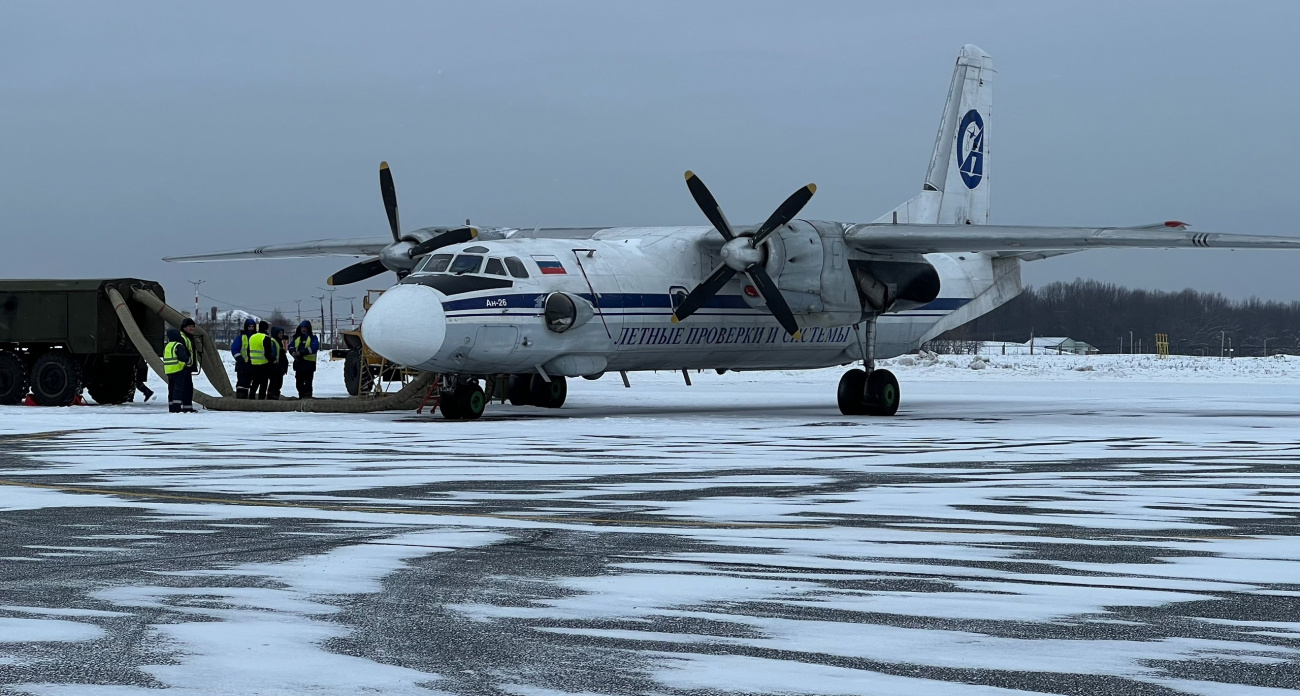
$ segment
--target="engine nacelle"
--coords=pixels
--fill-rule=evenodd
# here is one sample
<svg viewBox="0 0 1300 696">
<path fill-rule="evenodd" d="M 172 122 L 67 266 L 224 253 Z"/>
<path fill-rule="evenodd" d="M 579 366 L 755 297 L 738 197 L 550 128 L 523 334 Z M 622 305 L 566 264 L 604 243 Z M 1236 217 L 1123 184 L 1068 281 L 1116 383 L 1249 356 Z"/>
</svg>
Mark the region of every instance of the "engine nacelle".
<svg viewBox="0 0 1300 696">
<path fill-rule="evenodd" d="M 546 328 L 550 331 L 556 333 L 563 333 L 583 325 L 589 321 L 594 315 L 594 308 L 592 304 L 580 297 L 564 292 L 553 292 L 546 296 L 543 305 L 543 315 Z"/>
</svg>

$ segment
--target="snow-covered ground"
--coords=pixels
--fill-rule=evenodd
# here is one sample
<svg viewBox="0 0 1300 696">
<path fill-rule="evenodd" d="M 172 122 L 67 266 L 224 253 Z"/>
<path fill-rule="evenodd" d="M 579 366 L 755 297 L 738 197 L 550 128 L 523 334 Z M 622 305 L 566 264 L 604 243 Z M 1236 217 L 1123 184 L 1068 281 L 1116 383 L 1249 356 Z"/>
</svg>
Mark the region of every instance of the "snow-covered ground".
<svg viewBox="0 0 1300 696">
<path fill-rule="evenodd" d="M 1300 687 L 1300 481 L 1296 461 L 1300 405 L 1300 360 L 988 355 L 977 370 L 970 355 L 887 360 L 902 384 L 903 408 L 893 419 L 846 418 L 833 405 L 839 372 L 712 374 L 633 374 L 631 391 L 616 377 L 570 381 L 569 405 L 559 411 L 492 405 L 483 420 L 466 424 L 406 413 L 351 415 L 220 413 L 168 415 L 163 400 L 120 407 L 0 408 L 0 683 L 15 693 L 104 695 L 175 693 L 700 693 L 930 694 L 1101 693 L 1282 694 Z M 317 379 L 319 393 L 341 393 L 340 363 L 325 363 Z"/>
</svg>

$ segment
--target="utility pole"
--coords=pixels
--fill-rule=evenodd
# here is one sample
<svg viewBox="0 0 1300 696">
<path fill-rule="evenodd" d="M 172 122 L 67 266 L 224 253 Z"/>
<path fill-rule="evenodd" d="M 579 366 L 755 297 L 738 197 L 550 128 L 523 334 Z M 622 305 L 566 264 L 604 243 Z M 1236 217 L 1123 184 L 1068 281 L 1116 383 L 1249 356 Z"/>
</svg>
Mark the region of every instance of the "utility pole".
<svg viewBox="0 0 1300 696">
<path fill-rule="evenodd" d="M 345 300 L 349 302 L 349 313 L 348 324 L 349 328 L 355 328 L 354 311 L 354 301 L 357 297 L 346 297 L 340 296 L 339 300 Z"/>
<path fill-rule="evenodd" d="M 1133 332 L 1134 331 L 1130 330 L 1130 341 L 1129 345 L 1130 349 L 1130 354 L 1134 354 L 1134 337 Z"/>
<path fill-rule="evenodd" d="M 296 299 L 295 302 L 297 306 L 297 319 L 298 323 L 301 323 L 302 319 L 301 309 L 301 305 L 302 299 Z"/>
<path fill-rule="evenodd" d="M 205 282 L 204 280 L 200 280 L 196 281 L 187 281 L 194 285 L 195 295 L 193 320 L 197 322 L 199 318 L 199 286 Z"/>
<path fill-rule="evenodd" d="M 322 338 L 324 338 L 326 329 L 324 303 L 325 296 L 311 296 L 320 301 L 320 314 L 321 318 L 320 325 L 320 333 Z"/>
<path fill-rule="evenodd" d="M 1221 330 L 1221 347 L 1220 358 L 1224 357 L 1225 353 L 1226 343 L 1226 332 Z"/>
<path fill-rule="evenodd" d="M 334 302 L 334 294 L 337 288 L 318 288 L 328 293 L 330 305 L 329 306 L 329 345 L 333 347 L 336 334 Z"/>
</svg>

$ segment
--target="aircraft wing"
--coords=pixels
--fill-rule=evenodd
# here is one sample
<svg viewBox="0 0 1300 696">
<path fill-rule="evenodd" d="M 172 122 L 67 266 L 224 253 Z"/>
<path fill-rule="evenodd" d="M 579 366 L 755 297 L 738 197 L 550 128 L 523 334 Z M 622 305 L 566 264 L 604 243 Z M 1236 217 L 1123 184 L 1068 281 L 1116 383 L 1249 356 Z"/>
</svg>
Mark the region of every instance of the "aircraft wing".
<svg viewBox="0 0 1300 696">
<path fill-rule="evenodd" d="M 333 256 L 375 256 L 386 246 L 393 244 L 393 237 L 365 237 L 361 238 L 318 240 L 291 244 L 271 245 L 247 249 L 164 257 L 164 261 L 185 263 L 234 260 L 298 258 Z"/>
<path fill-rule="evenodd" d="M 1300 238 L 1242 235 L 1188 231 L 1182 223 L 1170 222 L 1137 227 L 1104 227 L 1098 228 L 976 225 L 866 224 L 852 226 L 845 231 L 845 243 L 862 252 L 903 253 L 945 253 L 980 252 L 995 256 L 1013 256 L 1031 260 L 1091 249 L 1122 248 L 1170 249 L 1175 248 L 1268 249 L 1300 249 Z"/>
</svg>

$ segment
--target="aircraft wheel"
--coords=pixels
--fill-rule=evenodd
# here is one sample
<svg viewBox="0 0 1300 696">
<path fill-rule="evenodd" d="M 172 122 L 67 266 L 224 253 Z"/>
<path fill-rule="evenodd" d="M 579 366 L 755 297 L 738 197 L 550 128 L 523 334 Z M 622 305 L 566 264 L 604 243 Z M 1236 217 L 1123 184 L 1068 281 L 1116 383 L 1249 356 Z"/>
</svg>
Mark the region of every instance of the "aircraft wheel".
<svg viewBox="0 0 1300 696">
<path fill-rule="evenodd" d="M 549 383 L 539 375 L 532 375 L 530 389 L 533 405 L 548 408 L 561 408 L 567 396 L 567 384 L 564 376 L 552 376 Z"/>
<path fill-rule="evenodd" d="M 846 372 L 840 379 L 837 394 L 837 400 L 840 411 L 843 415 L 867 415 L 867 409 L 865 401 L 866 387 L 868 379 L 867 373 L 860 369 L 853 369 Z"/>
<path fill-rule="evenodd" d="M 27 394 L 28 382 L 28 374 L 26 366 L 20 358 L 12 353 L 5 351 L 0 351 L 0 405 L 15 405 L 21 403 Z"/>
<path fill-rule="evenodd" d="M 63 350 L 50 350 L 39 357 L 34 364 L 31 373 L 30 385 L 36 402 L 44 406 L 67 406 L 72 404 L 83 389 L 82 370 L 75 360 Z"/>
<path fill-rule="evenodd" d="M 481 417 L 486 407 L 487 397 L 482 388 L 475 382 L 466 382 L 457 386 L 452 392 L 441 395 L 440 409 L 444 418 L 451 420 L 475 420 Z"/>
<path fill-rule="evenodd" d="M 889 370 L 879 369 L 871 372 L 866 381 L 866 397 L 868 415 L 883 416 L 894 416 L 899 408 L 901 395 L 897 379 Z"/>
<path fill-rule="evenodd" d="M 519 406 L 532 405 L 531 380 L 531 375 L 516 375 L 509 375 L 506 385 L 506 392 L 508 400 L 512 405 Z"/>
</svg>

